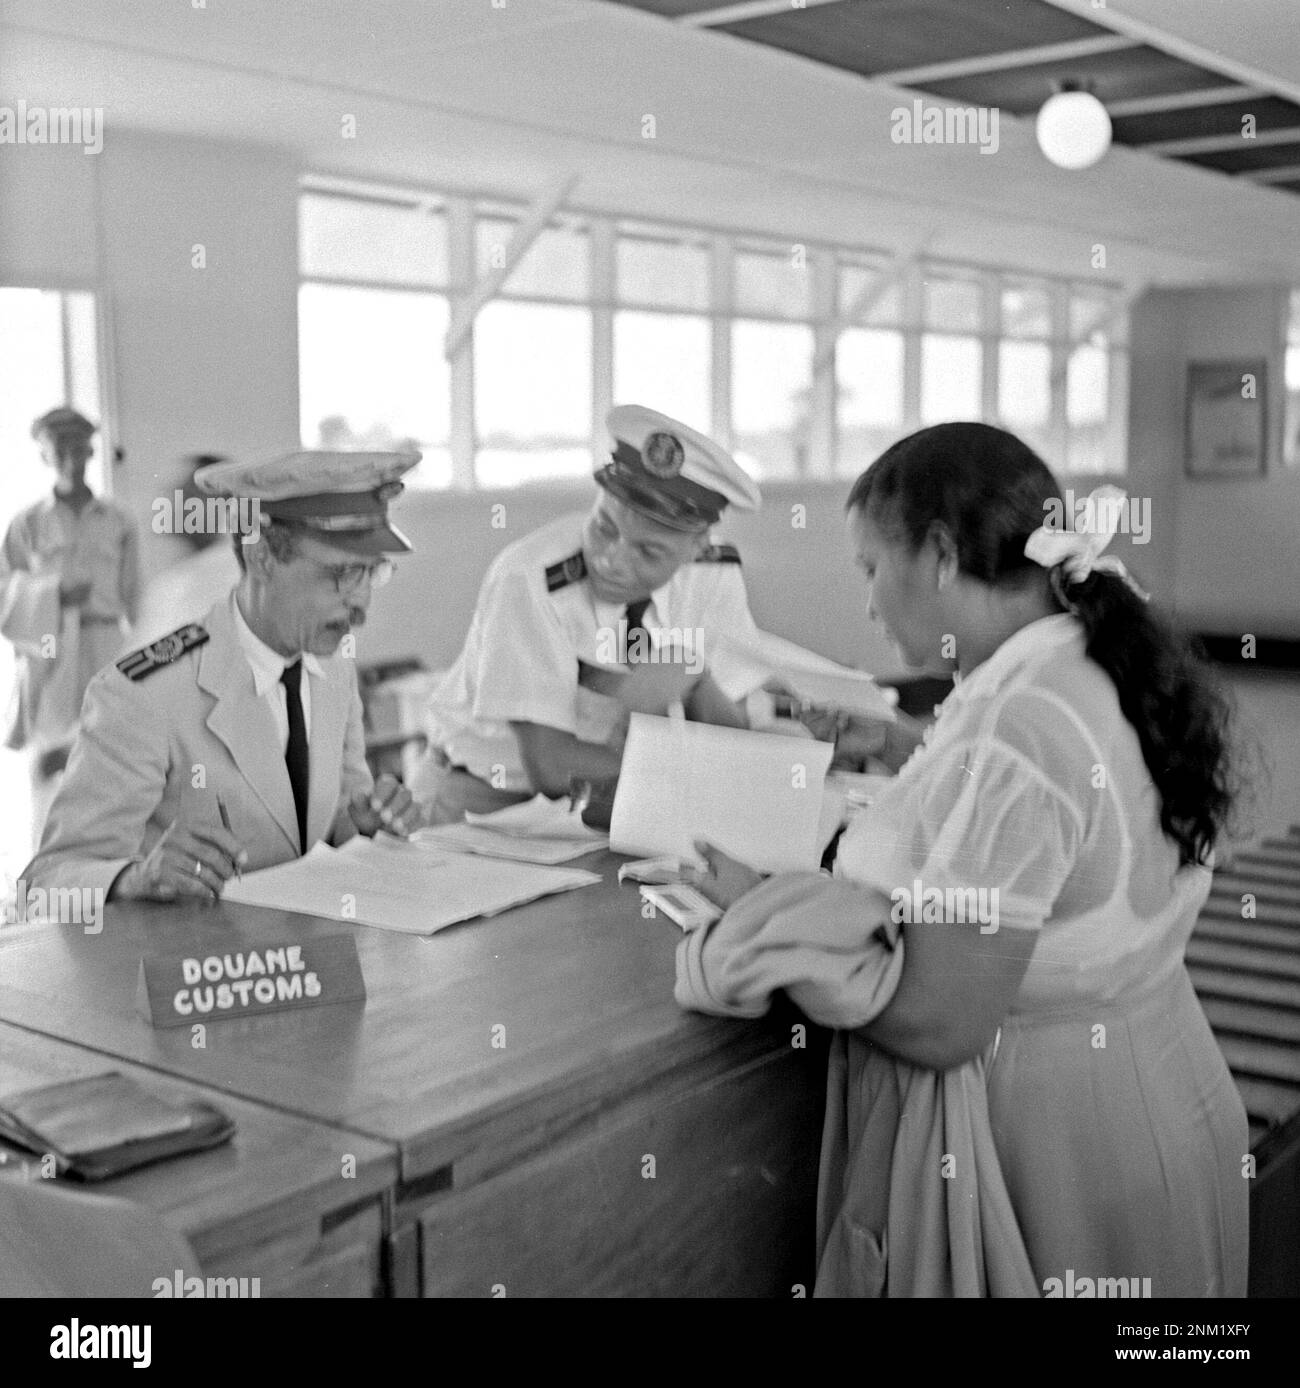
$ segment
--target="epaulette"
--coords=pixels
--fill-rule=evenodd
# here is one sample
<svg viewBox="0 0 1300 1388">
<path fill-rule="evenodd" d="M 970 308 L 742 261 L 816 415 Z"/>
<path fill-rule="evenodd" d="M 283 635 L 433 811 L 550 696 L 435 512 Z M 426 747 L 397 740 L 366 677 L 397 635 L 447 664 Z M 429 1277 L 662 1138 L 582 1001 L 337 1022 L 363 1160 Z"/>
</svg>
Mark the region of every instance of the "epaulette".
<svg viewBox="0 0 1300 1388">
<path fill-rule="evenodd" d="M 116 662 L 116 668 L 130 680 L 137 681 L 173 662 L 187 652 L 209 641 L 209 632 L 199 623 L 190 623 L 160 638 L 151 644 L 130 653 Z"/>
<path fill-rule="evenodd" d="M 587 568 L 583 552 L 579 550 L 566 558 L 546 568 L 545 573 L 548 593 L 555 592 L 587 577 Z"/>
<path fill-rule="evenodd" d="M 742 564 L 738 549 L 733 544 L 714 544 L 707 547 L 697 558 L 695 562 L 713 563 Z"/>
</svg>

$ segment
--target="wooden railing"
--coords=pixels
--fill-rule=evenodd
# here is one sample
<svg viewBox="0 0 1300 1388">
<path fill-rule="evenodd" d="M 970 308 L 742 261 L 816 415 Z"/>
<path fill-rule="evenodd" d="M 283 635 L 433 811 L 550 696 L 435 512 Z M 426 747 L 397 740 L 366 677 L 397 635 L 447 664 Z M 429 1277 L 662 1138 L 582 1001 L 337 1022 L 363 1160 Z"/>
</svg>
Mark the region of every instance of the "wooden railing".
<svg viewBox="0 0 1300 1388">
<path fill-rule="evenodd" d="M 1250 845 L 1227 858 L 1216 871 L 1212 890 L 1189 942 L 1186 957 L 1191 978 L 1247 1109 L 1255 1168 L 1251 1188 L 1251 1296 L 1300 1296 L 1300 825 L 1285 834 Z"/>
</svg>

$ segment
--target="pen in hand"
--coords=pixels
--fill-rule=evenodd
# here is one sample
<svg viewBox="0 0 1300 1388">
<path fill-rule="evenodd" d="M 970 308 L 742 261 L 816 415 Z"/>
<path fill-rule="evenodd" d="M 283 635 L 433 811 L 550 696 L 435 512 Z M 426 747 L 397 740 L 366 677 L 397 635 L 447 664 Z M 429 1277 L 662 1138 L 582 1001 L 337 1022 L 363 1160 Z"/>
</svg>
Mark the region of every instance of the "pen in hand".
<svg viewBox="0 0 1300 1388">
<path fill-rule="evenodd" d="M 231 822 L 224 802 L 221 797 L 217 795 L 217 806 L 222 824 L 227 833 L 233 834 Z M 242 883 L 242 869 L 236 859 L 235 869 L 238 880 Z"/>
</svg>

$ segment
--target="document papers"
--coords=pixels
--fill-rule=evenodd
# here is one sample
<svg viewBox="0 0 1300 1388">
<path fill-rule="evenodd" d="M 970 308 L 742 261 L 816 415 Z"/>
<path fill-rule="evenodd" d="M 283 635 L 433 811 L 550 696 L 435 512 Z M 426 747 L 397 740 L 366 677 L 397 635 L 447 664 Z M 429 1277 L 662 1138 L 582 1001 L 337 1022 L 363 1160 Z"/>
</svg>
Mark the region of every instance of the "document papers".
<svg viewBox="0 0 1300 1388">
<path fill-rule="evenodd" d="M 773 634 L 759 631 L 742 642 L 723 637 L 715 639 L 729 666 L 737 666 L 748 673 L 755 683 L 771 680 L 782 684 L 798 697 L 813 705 L 890 721 L 896 718 L 895 705 L 869 674 L 839 664 Z"/>
<path fill-rule="evenodd" d="M 694 840 L 703 839 L 760 871 L 816 870 L 820 862 L 824 783 L 834 748 L 828 743 L 638 714 L 632 714 L 612 816 L 611 848 L 638 856 L 667 855 L 695 859 Z"/>
<path fill-rule="evenodd" d="M 608 837 L 584 824 L 579 813 L 562 800 L 552 800 L 539 794 L 531 800 L 487 814 L 467 814 L 467 822 L 417 830 L 412 837 L 417 843 L 490 857 L 547 865 L 566 862 L 607 846 Z"/>
<path fill-rule="evenodd" d="M 291 862 L 246 874 L 242 882 L 228 881 L 222 899 L 305 913 L 412 934 L 431 934 L 450 925 L 479 916 L 492 915 L 540 897 L 599 882 L 598 873 L 487 859 L 381 835 L 371 839 L 358 836 L 337 850 L 318 842 L 307 854 Z"/>
</svg>

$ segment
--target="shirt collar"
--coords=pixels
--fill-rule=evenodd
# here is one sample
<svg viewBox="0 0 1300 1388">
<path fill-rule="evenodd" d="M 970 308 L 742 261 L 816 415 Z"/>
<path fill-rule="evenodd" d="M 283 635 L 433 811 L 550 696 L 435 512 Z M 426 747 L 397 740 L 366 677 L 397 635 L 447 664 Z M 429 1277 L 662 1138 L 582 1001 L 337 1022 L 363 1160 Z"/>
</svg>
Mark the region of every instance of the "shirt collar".
<svg viewBox="0 0 1300 1388">
<path fill-rule="evenodd" d="M 293 662 L 281 656 L 262 641 L 249 627 L 240 610 L 235 593 L 230 597 L 235 635 L 252 669 L 256 693 L 260 697 L 280 682 L 284 669 Z M 301 657 L 305 671 L 314 677 L 321 677 L 324 672 L 318 658 L 310 653 L 304 653 Z"/>
<path fill-rule="evenodd" d="M 953 691 L 944 704 L 956 706 L 975 697 L 992 695 L 1027 662 L 1035 661 L 1066 645 L 1083 639 L 1083 630 L 1077 619 L 1069 613 L 1057 613 L 1032 621 L 1005 640 L 990 656 L 968 675 L 956 680 Z"/>
</svg>

